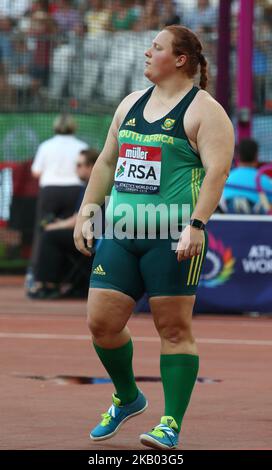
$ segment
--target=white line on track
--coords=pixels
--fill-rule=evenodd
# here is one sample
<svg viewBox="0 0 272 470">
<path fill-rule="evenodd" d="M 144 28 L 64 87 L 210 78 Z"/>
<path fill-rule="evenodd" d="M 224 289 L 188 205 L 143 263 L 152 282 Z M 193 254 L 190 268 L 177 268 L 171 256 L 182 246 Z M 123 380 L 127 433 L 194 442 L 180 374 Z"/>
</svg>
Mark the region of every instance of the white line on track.
<svg viewBox="0 0 272 470">
<path fill-rule="evenodd" d="M 0 332 L 0 338 L 7 339 L 29 339 L 52 340 L 62 340 L 91 341 L 90 336 L 86 335 L 72 335 L 56 334 L 34 333 L 22 333 L 4 332 Z M 216 344 L 239 345 L 268 346 L 272 346 L 272 340 L 240 339 L 234 339 L 212 338 L 196 338 L 196 342 L 204 344 Z M 133 337 L 133 340 L 137 342 L 158 342 L 160 341 L 159 337 Z"/>
<path fill-rule="evenodd" d="M 237 328 L 244 326 L 254 327 L 255 328 L 260 327 L 267 328 L 272 327 L 272 316 L 263 318 L 259 317 L 254 317 L 250 320 L 233 320 L 226 315 L 226 318 L 217 319 L 205 318 L 205 315 L 202 316 L 198 315 L 195 317 L 193 317 L 193 325 L 198 325 L 202 324 L 216 326 L 222 326 L 223 325 L 229 327 L 235 326 Z M 24 321 L 39 322 L 45 321 L 49 321 L 53 322 L 60 319 L 60 317 L 58 314 L 45 317 L 43 316 L 39 317 L 32 315 L 27 315 L 22 316 L 16 313 L 11 315 L 0 315 L 0 322 L 6 320 L 16 322 L 18 321 L 18 316 L 20 322 Z M 69 315 L 64 316 L 69 322 L 78 321 L 84 320 L 83 315 L 76 315 L 73 314 Z M 151 321 L 152 319 L 151 315 L 149 318 L 138 317 L 134 316 L 136 317 L 132 317 L 132 321 L 136 323 L 145 322 L 150 319 Z"/>
</svg>

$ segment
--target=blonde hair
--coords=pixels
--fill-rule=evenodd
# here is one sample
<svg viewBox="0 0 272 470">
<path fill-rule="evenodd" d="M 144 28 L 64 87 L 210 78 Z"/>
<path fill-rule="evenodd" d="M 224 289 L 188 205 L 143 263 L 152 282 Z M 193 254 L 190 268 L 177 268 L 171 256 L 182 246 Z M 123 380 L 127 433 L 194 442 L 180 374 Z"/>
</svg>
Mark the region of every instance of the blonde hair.
<svg viewBox="0 0 272 470">
<path fill-rule="evenodd" d="M 71 115 L 66 114 L 62 114 L 58 116 L 54 120 L 53 124 L 53 128 L 56 134 L 61 134 L 65 135 L 74 134 L 77 128 L 76 122 L 75 121 Z"/>
</svg>

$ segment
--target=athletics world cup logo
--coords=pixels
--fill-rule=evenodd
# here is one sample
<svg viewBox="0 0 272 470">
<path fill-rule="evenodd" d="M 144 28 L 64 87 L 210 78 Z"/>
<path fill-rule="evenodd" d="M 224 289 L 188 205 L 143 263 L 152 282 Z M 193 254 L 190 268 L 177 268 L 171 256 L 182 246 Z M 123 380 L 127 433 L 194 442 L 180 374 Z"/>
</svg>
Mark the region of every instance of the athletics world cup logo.
<svg viewBox="0 0 272 470">
<path fill-rule="evenodd" d="M 232 249 L 223 245 L 222 241 L 217 239 L 209 231 L 209 248 L 206 256 L 206 260 L 203 273 L 200 279 L 199 285 L 210 288 L 217 287 L 227 282 L 231 277 L 234 271 L 235 259 L 233 256 Z"/>
</svg>

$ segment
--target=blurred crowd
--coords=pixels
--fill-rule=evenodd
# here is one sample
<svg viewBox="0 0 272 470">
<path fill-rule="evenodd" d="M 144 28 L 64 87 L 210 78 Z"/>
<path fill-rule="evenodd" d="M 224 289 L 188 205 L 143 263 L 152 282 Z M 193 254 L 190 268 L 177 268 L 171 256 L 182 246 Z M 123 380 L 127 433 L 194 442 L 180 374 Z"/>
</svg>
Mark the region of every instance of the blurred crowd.
<svg viewBox="0 0 272 470">
<path fill-rule="evenodd" d="M 20 105 L 31 101 L 33 107 L 46 97 L 58 98 L 75 95 L 74 90 L 78 88 L 78 76 L 72 69 L 76 60 L 78 75 L 88 72 L 93 85 L 98 78 L 98 66 L 94 59 L 100 54 L 99 49 L 107 49 L 114 33 L 141 33 L 152 30 L 158 30 L 165 25 L 182 22 L 196 31 L 216 32 L 217 8 L 207 0 L 199 0 L 195 2 L 166 0 L 66 0 L 15 0 L 11 2 L 7 0 L 0 0 L 0 92 L 5 98 L 1 106 Z M 91 92 L 95 87 L 82 83 L 84 99 L 91 98 Z M 96 49 L 86 54 L 86 44 L 96 37 Z M 85 63 L 80 62 L 79 54 Z M 120 98 L 116 93 L 116 101 Z"/>
<path fill-rule="evenodd" d="M 31 101 L 32 106 L 39 105 L 44 98 L 59 98 L 76 95 L 75 91 L 82 87 L 84 100 L 90 98 L 95 87 L 82 82 L 78 87 L 79 76 L 87 72 L 94 83 L 101 80 L 100 65 L 94 61 L 103 49 L 102 59 L 106 49 L 111 47 L 113 36 L 134 34 L 134 43 L 148 31 L 160 30 L 164 25 L 182 23 L 199 34 L 205 46 L 205 50 L 210 63 L 210 74 L 213 81 L 216 75 L 216 55 L 218 12 L 218 1 L 213 0 L 52 0 L 0 0 L 0 93 L 5 97 L 0 107 L 24 104 Z M 256 37 L 254 53 L 254 70 L 256 81 L 255 105 L 257 110 L 272 106 L 272 85 L 266 77 L 272 60 L 270 49 L 271 40 L 272 6 L 269 0 L 256 0 L 256 14 L 255 29 Z M 235 48 L 238 8 L 238 0 L 232 0 L 233 32 L 233 50 Z M 116 102 L 120 98 L 116 92 Z"/>
</svg>

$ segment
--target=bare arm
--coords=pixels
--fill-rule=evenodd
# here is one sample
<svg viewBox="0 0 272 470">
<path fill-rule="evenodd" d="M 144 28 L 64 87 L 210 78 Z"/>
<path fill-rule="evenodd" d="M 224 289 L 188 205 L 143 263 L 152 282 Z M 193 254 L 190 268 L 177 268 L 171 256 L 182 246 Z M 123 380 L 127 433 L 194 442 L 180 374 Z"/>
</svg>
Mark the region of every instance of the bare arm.
<svg viewBox="0 0 272 470">
<path fill-rule="evenodd" d="M 220 200 L 225 183 L 229 173 L 234 152 L 234 133 L 232 124 L 224 110 L 220 105 L 207 94 L 201 101 L 199 109 L 200 115 L 199 127 L 197 134 L 197 145 L 206 174 L 203 181 L 196 206 L 192 214 L 192 218 L 198 219 L 205 223 L 210 219 Z M 201 253 L 204 240 L 204 232 L 188 225 L 182 233 L 180 241 L 178 245 L 177 254 L 178 261 L 192 257 Z"/>
<path fill-rule="evenodd" d="M 41 175 L 42 174 L 37 172 L 31 171 L 33 177 L 37 179 L 39 179 Z"/>
<path fill-rule="evenodd" d="M 71 229 L 75 227 L 77 214 L 76 213 L 71 216 L 71 217 L 64 219 L 55 221 L 55 222 L 50 223 L 45 226 L 45 230 L 48 231 L 60 229 Z"/>
<path fill-rule="evenodd" d="M 209 219 L 218 205 L 227 178 L 229 174 L 234 152 L 234 130 L 231 122 L 224 110 L 217 102 L 209 98 L 203 101 L 202 115 L 199 128 L 197 135 L 197 145 L 206 174 L 201 187 L 197 203 L 191 218 L 196 218 L 202 220 L 205 224 Z"/>
</svg>

